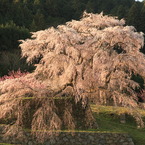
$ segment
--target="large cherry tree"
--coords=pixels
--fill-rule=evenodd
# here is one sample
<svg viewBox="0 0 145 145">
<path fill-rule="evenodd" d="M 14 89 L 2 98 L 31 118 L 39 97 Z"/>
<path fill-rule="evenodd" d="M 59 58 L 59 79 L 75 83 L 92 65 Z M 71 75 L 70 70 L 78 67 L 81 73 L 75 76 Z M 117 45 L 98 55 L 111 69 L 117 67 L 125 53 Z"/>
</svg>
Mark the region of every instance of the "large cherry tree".
<svg viewBox="0 0 145 145">
<path fill-rule="evenodd" d="M 36 136 L 39 141 L 47 140 L 48 136 L 51 136 L 50 130 L 71 129 L 77 129 L 96 128 L 97 126 L 96 122 L 92 114 L 89 103 L 89 98 L 93 98 L 102 103 L 112 103 L 116 105 L 128 107 L 132 109 L 138 107 L 138 99 L 136 91 L 140 86 L 137 82 L 132 79 L 132 75 L 140 75 L 144 80 L 145 72 L 145 60 L 144 56 L 140 51 L 144 44 L 144 38 L 142 33 L 136 32 L 135 28 L 131 26 L 125 26 L 124 20 L 118 20 L 117 18 L 109 16 L 103 16 L 103 14 L 94 14 L 84 12 L 82 19 L 79 21 L 73 20 L 64 25 L 60 25 L 56 28 L 52 27 L 42 31 L 34 32 L 31 39 L 28 39 L 22 42 L 20 46 L 22 51 L 22 57 L 27 57 L 27 62 L 35 64 L 36 68 L 34 72 L 22 77 L 14 79 L 2 81 L 0 83 L 0 120 L 4 121 L 4 118 L 8 118 L 6 132 L 6 136 L 11 135 L 17 136 L 19 138 L 25 135 L 23 128 L 30 128 L 32 130 L 32 135 Z M 144 126 L 140 115 L 137 113 L 133 115 L 140 126 Z"/>
</svg>

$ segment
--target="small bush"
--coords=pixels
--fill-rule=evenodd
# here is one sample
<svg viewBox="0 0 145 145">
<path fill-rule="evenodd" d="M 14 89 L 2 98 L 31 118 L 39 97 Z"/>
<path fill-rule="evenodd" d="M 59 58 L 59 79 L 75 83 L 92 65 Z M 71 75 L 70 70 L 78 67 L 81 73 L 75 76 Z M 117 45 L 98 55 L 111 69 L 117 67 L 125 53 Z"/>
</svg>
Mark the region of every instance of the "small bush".
<svg viewBox="0 0 145 145">
<path fill-rule="evenodd" d="M 22 72 L 20 69 L 16 71 L 11 71 L 7 74 L 9 75 L 4 75 L 4 76 L 0 78 L 0 81 L 5 81 L 3 80 L 10 79 L 19 78 L 28 74 L 28 72 Z"/>
</svg>

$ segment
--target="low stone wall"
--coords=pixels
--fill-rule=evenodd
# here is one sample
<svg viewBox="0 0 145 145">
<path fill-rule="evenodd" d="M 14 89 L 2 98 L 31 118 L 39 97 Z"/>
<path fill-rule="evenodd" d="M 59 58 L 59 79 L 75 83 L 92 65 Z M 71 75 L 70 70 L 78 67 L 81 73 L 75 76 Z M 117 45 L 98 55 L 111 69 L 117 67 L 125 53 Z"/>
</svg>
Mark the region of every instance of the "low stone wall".
<svg viewBox="0 0 145 145">
<path fill-rule="evenodd" d="M 133 141 L 132 140 L 129 136 L 128 134 L 124 134 L 108 133 L 86 133 L 82 132 L 84 133 L 76 133 L 73 135 L 72 135 L 69 133 L 61 133 L 59 137 L 55 139 L 51 139 L 51 140 L 45 143 L 45 145 L 134 145 Z"/>
<path fill-rule="evenodd" d="M 2 143 L 6 142 L 11 144 L 24 145 L 134 145 L 134 144 L 131 137 L 127 134 L 117 133 L 106 133 L 88 132 L 77 132 L 73 133 L 67 132 L 61 132 L 57 137 L 49 139 L 48 141 L 42 144 L 39 143 L 30 137 L 31 136 L 28 132 L 27 135 L 27 139 L 24 141 L 23 142 L 15 140 L 14 138 L 9 138 L 9 140 L 2 139 L 2 137 L 0 138 L 0 142 Z"/>
</svg>

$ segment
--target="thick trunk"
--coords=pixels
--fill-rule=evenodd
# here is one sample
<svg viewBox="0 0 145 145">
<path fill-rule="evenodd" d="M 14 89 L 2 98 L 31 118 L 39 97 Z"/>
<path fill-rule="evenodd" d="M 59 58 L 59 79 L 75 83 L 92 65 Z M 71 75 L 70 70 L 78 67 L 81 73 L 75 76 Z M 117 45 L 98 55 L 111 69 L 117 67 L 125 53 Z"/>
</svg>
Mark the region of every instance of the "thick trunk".
<svg viewBox="0 0 145 145">
<path fill-rule="evenodd" d="M 57 130 L 70 130 L 81 129 L 81 130 L 93 128 L 97 128 L 97 125 L 89 105 L 89 103 L 87 100 L 85 107 L 82 103 L 82 99 L 76 103 L 74 97 L 62 97 L 60 98 L 41 98 L 43 99 L 38 98 L 25 100 L 21 100 L 21 103 L 19 103 L 19 110 L 17 115 L 14 120 L 9 120 L 8 124 L 12 124 L 6 128 L 6 132 L 5 135 L 10 137 L 16 138 L 16 141 L 22 142 L 23 141 L 28 137 L 25 136 L 26 132 L 26 128 L 27 129 L 32 132 L 32 136 L 36 138 L 39 142 L 43 142 L 47 140 L 52 134 L 54 138 L 55 133 L 55 131 L 57 136 L 58 134 Z"/>
<path fill-rule="evenodd" d="M 67 129 L 79 129 L 96 128 L 97 126 L 91 110 L 90 107 L 89 102 L 87 102 L 86 106 L 85 104 L 85 108 L 82 104 L 82 100 L 80 100 L 80 101 L 76 103 L 74 99 L 75 98 L 69 99 L 68 99 L 64 101 L 65 100 L 55 100 L 55 104 L 57 108 L 58 112 L 59 113 L 57 113 L 60 118 L 61 118 L 63 126 L 62 128 Z M 70 125 L 71 124 L 73 125 Z"/>
</svg>

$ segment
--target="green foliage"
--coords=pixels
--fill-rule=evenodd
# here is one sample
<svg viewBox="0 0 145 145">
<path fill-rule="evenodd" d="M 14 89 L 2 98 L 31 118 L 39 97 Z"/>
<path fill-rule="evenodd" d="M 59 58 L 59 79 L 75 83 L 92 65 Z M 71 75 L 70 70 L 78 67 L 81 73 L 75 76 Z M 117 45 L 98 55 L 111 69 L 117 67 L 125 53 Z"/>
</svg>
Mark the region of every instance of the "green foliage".
<svg viewBox="0 0 145 145">
<path fill-rule="evenodd" d="M 44 15 L 38 10 L 34 17 L 31 25 L 30 26 L 30 30 L 32 31 L 36 31 L 46 28 L 46 26 L 44 25 L 46 25 L 44 17 Z"/>
<path fill-rule="evenodd" d="M 25 39 L 29 37 L 30 37 L 30 33 L 29 32 L 26 28 L 17 26 L 16 25 L 12 20 L 11 22 L 4 24 L 6 25 L 1 24 L 0 27 L 0 50 L 9 50 L 13 49 L 18 48 L 19 42 L 17 41 L 21 39 Z"/>
<path fill-rule="evenodd" d="M 125 113 L 129 114 L 127 108 L 118 107 L 108 106 L 98 106 L 92 105 L 91 107 L 93 112 L 100 127 L 98 130 L 98 131 L 111 132 L 125 132 L 129 134 L 133 139 L 134 143 L 137 145 L 144 145 L 145 141 L 145 137 L 144 139 L 145 133 L 145 129 L 137 129 L 134 121 L 132 117 L 130 116 L 126 116 L 126 124 L 121 124 L 120 121 L 120 116 L 119 118 L 120 113 Z M 145 120 L 145 111 L 143 110 L 139 110 L 144 117 Z"/>
<path fill-rule="evenodd" d="M 141 3 L 137 2 L 139 3 L 134 3 L 130 9 L 128 13 L 127 22 L 129 25 L 134 25 L 137 30 L 140 30 L 140 25 L 139 21 L 140 23 L 141 10 L 142 6 Z"/>
<path fill-rule="evenodd" d="M 47 28 L 47 27 L 60 24 L 72 19 L 79 19 L 81 16 L 83 11 L 86 10 L 89 12 L 99 13 L 103 11 L 105 14 L 109 14 L 117 16 L 120 18 L 127 18 L 129 24 L 136 26 L 136 22 L 135 19 L 140 21 L 138 16 L 136 17 L 140 12 L 143 6 L 143 2 L 135 2 L 135 0 L 51 0 L 47 1 L 41 0 L 16 0 L 12 1 L 6 0 L 0 0 L 0 24 L 5 24 L 10 21 L 14 21 L 15 24 L 19 26 L 24 26 L 30 30 L 30 31 L 34 31 Z M 145 24 L 141 22 L 142 23 L 138 23 L 137 29 L 142 25 L 144 26 Z M 145 14 L 144 14 L 143 10 L 141 16 L 143 18 Z M 145 31 L 142 27 L 138 30 Z M 50 21 L 50 16 L 54 20 Z M 135 13 L 135 18 L 131 16 L 134 16 Z M 140 5 L 139 7 L 136 5 Z"/>
<path fill-rule="evenodd" d="M 26 70 L 30 72 L 33 70 L 34 70 L 34 66 L 33 66 L 26 64 L 25 59 L 21 59 L 20 52 L 19 50 L 13 50 L 12 52 L 2 51 L 0 53 L 0 77 L 8 74 L 8 72 L 13 70 L 16 71 L 20 68 L 22 71 L 26 71 Z"/>
<path fill-rule="evenodd" d="M 45 22 L 43 21 L 45 28 L 46 28 L 49 21 L 49 26 L 54 24 L 54 22 L 51 23 L 47 18 L 49 17 L 53 17 L 56 21 L 55 22 L 55 24 L 59 24 L 63 22 L 58 19 L 64 19 L 66 21 L 73 19 L 79 19 L 81 16 L 83 11 L 86 10 L 89 12 L 101 13 L 99 12 L 103 11 L 107 14 L 120 15 L 119 17 L 124 17 L 132 5 L 135 1 L 133 0 L 51 0 L 47 1 L 41 0 L 18 0 L 12 1 L 4 0 L 0 0 L 0 10 L 1 8 L 0 15 L 1 19 L 0 20 L 0 24 L 2 24 L 6 23 L 11 20 L 13 20 L 16 25 L 20 26 L 24 26 L 27 28 L 31 29 L 33 25 L 35 20 L 35 23 L 38 23 L 35 19 L 37 16 L 35 15 L 38 15 L 38 9 L 39 11 L 39 16 L 46 20 Z M 34 24 L 38 27 L 37 29 L 41 29 L 42 26 L 40 25 Z M 119 12 L 122 11 L 123 9 L 123 12 Z M 119 14 L 122 13 L 124 14 Z"/>
</svg>

